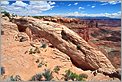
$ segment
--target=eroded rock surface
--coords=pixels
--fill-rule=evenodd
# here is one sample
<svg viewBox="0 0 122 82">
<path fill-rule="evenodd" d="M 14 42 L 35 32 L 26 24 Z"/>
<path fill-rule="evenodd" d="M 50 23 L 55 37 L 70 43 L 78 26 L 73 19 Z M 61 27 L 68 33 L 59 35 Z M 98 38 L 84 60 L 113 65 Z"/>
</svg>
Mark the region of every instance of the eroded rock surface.
<svg viewBox="0 0 122 82">
<path fill-rule="evenodd" d="M 28 34 L 32 39 L 34 37 L 30 35 L 38 35 L 39 37 L 43 37 L 47 39 L 54 46 L 62 52 L 68 55 L 74 63 L 76 65 L 81 68 L 85 70 L 99 70 L 97 71 L 105 73 L 107 74 L 111 74 L 117 71 L 116 70 L 114 67 L 104 54 L 96 49 L 92 47 L 83 39 L 77 34 L 71 30 L 67 28 L 68 27 L 56 23 L 45 21 L 40 20 L 32 18 L 26 17 L 22 17 L 24 18 L 14 18 L 13 21 L 19 28 L 23 28 L 23 30 L 27 30 L 25 29 L 29 28 L 31 32 Z"/>
</svg>

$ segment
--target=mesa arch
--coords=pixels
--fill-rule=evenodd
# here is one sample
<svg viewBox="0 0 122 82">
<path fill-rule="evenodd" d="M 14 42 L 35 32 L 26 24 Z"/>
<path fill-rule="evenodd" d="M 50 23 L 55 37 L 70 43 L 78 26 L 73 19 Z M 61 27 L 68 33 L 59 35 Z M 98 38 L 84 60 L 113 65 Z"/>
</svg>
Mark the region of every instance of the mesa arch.
<svg viewBox="0 0 122 82">
<path fill-rule="evenodd" d="M 68 28 L 66 26 L 51 22 L 45 21 L 44 21 L 37 19 L 29 17 L 21 17 L 19 18 L 13 18 L 12 22 L 18 25 L 20 27 L 18 28 L 24 27 L 25 29 L 28 28 L 30 29 L 32 34 L 36 34 L 46 39 L 54 46 L 62 52 L 66 54 L 81 68 L 85 70 L 99 70 L 97 71 L 101 72 L 108 74 L 111 74 L 116 73 L 116 69 L 115 68 L 104 54 L 96 49 L 92 47 L 83 39 L 76 33 L 71 30 Z M 80 46 L 80 47 L 78 50 L 77 47 Z"/>
</svg>

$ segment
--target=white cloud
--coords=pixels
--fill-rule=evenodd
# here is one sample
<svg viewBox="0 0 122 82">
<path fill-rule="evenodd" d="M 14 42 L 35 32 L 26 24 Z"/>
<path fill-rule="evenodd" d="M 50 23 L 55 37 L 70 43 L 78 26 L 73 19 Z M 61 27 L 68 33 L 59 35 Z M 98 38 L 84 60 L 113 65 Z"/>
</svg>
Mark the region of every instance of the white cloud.
<svg viewBox="0 0 122 82">
<path fill-rule="evenodd" d="M 115 13 L 106 13 L 94 14 L 80 13 L 76 11 L 76 12 L 69 13 L 61 14 L 59 13 L 54 15 L 61 16 L 80 16 L 84 17 L 82 16 L 95 17 L 105 17 L 116 18 L 120 18 L 121 16 L 121 11 L 119 11 Z M 53 17 L 53 14 L 52 15 Z"/>
<path fill-rule="evenodd" d="M 29 8 L 33 10 L 44 11 L 48 10 L 53 8 L 55 6 L 51 6 L 56 3 L 51 2 L 47 3 L 46 1 L 30 1 L 30 3 Z"/>
<path fill-rule="evenodd" d="M 101 2 L 105 2 L 100 5 L 105 5 L 109 4 L 114 5 L 122 2 L 120 1 L 116 1 L 118 0 L 114 1 L 103 1 Z"/>
<path fill-rule="evenodd" d="M 84 7 L 79 7 L 79 9 L 84 9 Z"/>
<path fill-rule="evenodd" d="M 8 5 L 10 3 L 7 1 L 1 1 L 0 4 L 1 6 Z"/>
<path fill-rule="evenodd" d="M 121 18 L 121 12 L 119 11 L 120 12 L 113 13 L 109 14 L 111 13 L 105 13 L 104 16 L 114 18 Z"/>
<path fill-rule="evenodd" d="M 6 6 L 2 5 L 1 7 L 5 10 L 11 13 L 14 13 L 15 14 L 24 16 L 25 14 L 25 16 L 30 15 L 37 15 L 41 14 L 42 11 L 46 11 L 51 9 L 55 6 L 52 6 L 56 3 L 51 1 L 50 2 L 44 1 L 30 1 L 30 4 L 27 4 L 21 1 L 16 1 L 16 2 L 10 5 L 6 3 L 7 5 Z"/>
<path fill-rule="evenodd" d="M 71 6 L 71 4 L 68 4 L 68 6 Z"/>
<path fill-rule="evenodd" d="M 111 13 L 107 13 L 93 14 L 82 13 L 75 11 L 77 12 L 65 13 L 66 14 L 58 13 L 50 13 L 50 16 L 80 16 L 85 17 L 83 16 L 94 17 L 105 17 L 116 18 L 120 18 L 121 16 L 121 11 L 115 12 L 117 13 L 113 13 L 109 14 Z M 49 14 L 42 14 L 45 15 L 49 16 Z"/>
<path fill-rule="evenodd" d="M 110 1 L 107 3 L 112 4 L 114 5 L 115 4 L 121 3 L 121 1 Z"/>
<path fill-rule="evenodd" d="M 78 3 L 74 3 L 74 5 L 78 5 Z"/>
<path fill-rule="evenodd" d="M 33 6 L 39 5 L 43 5 L 47 3 L 48 2 L 42 1 L 30 1 L 30 5 L 35 5 Z"/>
<path fill-rule="evenodd" d="M 100 4 L 103 5 L 107 5 L 109 3 L 102 3 L 104 4 Z"/>
<path fill-rule="evenodd" d="M 42 14 L 42 11 L 52 10 L 50 9 L 54 8 L 54 6 L 55 2 L 50 1 L 52 2 L 42 1 L 30 1 L 30 4 L 27 4 L 21 1 L 18 1 L 10 5 L 9 6 L 9 2 L 7 1 L 1 1 L 2 3 L 1 2 L 1 7 L 10 12 L 10 13 L 14 13 L 20 15 L 24 15 L 22 16 L 26 15 L 24 16 L 31 15 L 44 15 L 46 14 Z M 118 19 L 121 15 L 121 11 L 113 13 L 108 13 L 94 14 L 90 14 L 84 13 L 86 14 L 83 13 L 75 12 L 63 14 L 59 14 L 61 13 L 58 14 L 54 13 L 56 14 L 49 13 L 53 15 L 58 15 L 69 16 L 67 15 L 72 16 L 104 16 L 109 17 L 113 18 L 111 17 L 115 18 L 116 16 Z M 79 7 L 79 9 L 83 9 L 83 7 Z M 95 6 L 88 5 L 94 8 Z M 112 1 L 111 4 L 113 4 Z M 49 15 L 48 13 L 47 15 Z"/>
<path fill-rule="evenodd" d="M 96 6 L 91 6 L 91 8 L 94 8 Z"/>
<path fill-rule="evenodd" d="M 28 4 L 25 3 L 21 1 L 16 1 L 16 2 L 12 4 L 12 6 L 19 7 L 24 7 L 28 5 Z"/>
</svg>

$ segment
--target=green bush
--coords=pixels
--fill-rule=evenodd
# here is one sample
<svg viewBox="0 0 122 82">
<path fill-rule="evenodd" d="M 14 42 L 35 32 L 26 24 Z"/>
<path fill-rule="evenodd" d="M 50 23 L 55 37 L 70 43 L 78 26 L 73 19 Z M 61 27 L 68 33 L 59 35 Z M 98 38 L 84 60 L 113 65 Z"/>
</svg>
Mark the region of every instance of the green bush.
<svg viewBox="0 0 122 82">
<path fill-rule="evenodd" d="M 13 74 L 10 78 L 11 81 L 22 81 L 20 76 L 18 75 L 17 74 L 14 78 Z"/>
<path fill-rule="evenodd" d="M 84 74 L 79 74 L 79 78 L 77 79 L 82 80 L 84 79 L 82 78 L 86 78 L 87 80 L 88 76 L 89 75 L 82 73 Z"/>
<path fill-rule="evenodd" d="M 46 62 L 42 61 L 38 64 L 38 68 L 42 67 L 42 65 L 45 65 L 47 68 L 47 66 Z"/>
<path fill-rule="evenodd" d="M 29 51 L 29 54 L 33 54 L 33 52 L 32 47 Z"/>
<path fill-rule="evenodd" d="M 43 73 L 40 73 L 33 76 L 30 81 L 48 81 L 52 80 L 53 76 L 52 77 L 52 73 L 48 68 L 47 70 L 45 69 Z M 45 79 L 42 80 L 43 76 Z"/>
<path fill-rule="evenodd" d="M 44 66 L 44 62 L 43 61 L 39 63 L 38 68 L 42 67 L 43 64 Z"/>
<path fill-rule="evenodd" d="M 44 42 L 40 48 L 46 48 L 47 46 Z"/>
<path fill-rule="evenodd" d="M 71 80 L 75 81 L 74 80 L 77 75 L 71 71 L 70 70 L 66 70 L 65 73 L 67 73 L 63 76 L 65 77 L 64 80 L 66 81 Z"/>
<path fill-rule="evenodd" d="M 61 67 L 57 66 L 53 69 L 55 73 L 59 73 L 57 72 L 60 71 L 60 68 Z"/>
<path fill-rule="evenodd" d="M 75 73 L 71 72 L 73 71 L 67 70 L 64 72 L 67 73 L 63 76 L 65 77 L 64 80 L 66 81 L 70 80 L 75 81 L 84 81 L 84 78 L 88 78 L 88 75 L 84 74 L 79 74 L 79 75 Z"/>
<path fill-rule="evenodd" d="M 9 12 L 3 11 L 4 12 L 0 12 L 4 14 L 4 16 L 8 16 L 6 17 L 10 18 L 10 16 Z"/>
<path fill-rule="evenodd" d="M 38 47 L 35 47 L 34 51 L 32 48 L 29 50 L 29 54 L 41 53 L 40 52 L 40 51 Z"/>
<path fill-rule="evenodd" d="M 30 81 L 41 81 L 42 75 L 41 73 L 34 75 Z"/>
<path fill-rule="evenodd" d="M 46 81 L 48 81 L 52 80 L 53 76 L 52 77 L 52 72 L 48 69 L 46 70 L 45 68 L 45 72 L 41 74 L 45 77 Z"/>
<path fill-rule="evenodd" d="M 39 63 L 40 60 L 38 59 L 37 58 L 36 63 Z"/>
</svg>

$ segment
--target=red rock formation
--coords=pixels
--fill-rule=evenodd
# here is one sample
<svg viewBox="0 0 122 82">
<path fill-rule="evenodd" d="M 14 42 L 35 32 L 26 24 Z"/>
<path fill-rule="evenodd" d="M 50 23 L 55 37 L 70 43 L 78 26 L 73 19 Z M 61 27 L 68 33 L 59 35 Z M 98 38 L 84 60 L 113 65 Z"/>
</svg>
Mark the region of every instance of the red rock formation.
<svg viewBox="0 0 122 82">
<path fill-rule="evenodd" d="M 90 46 L 87 42 L 74 32 L 66 27 L 66 26 L 61 25 L 58 27 L 60 27 L 58 31 L 60 32 L 58 34 L 57 31 L 58 28 L 56 28 L 52 27 L 58 24 L 52 22 L 48 22 L 42 21 L 32 18 L 26 18 L 27 17 L 23 18 L 15 19 L 12 21 L 18 25 L 21 25 L 22 27 L 24 26 L 28 26 L 33 32 L 33 33 L 37 34 L 41 37 L 43 37 L 50 41 L 51 44 L 64 53 L 68 55 L 75 64 L 76 65 L 83 69 L 88 70 L 86 69 L 93 70 L 99 70 L 97 71 L 105 73 L 107 74 L 111 74 L 116 73 L 116 69 L 114 67 L 105 55 L 96 49 Z M 25 19 L 27 21 L 24 24 L 22 23 Z M 49 25 L 45 24 L 48 23 L 49 23 Z"/>
</svg>

